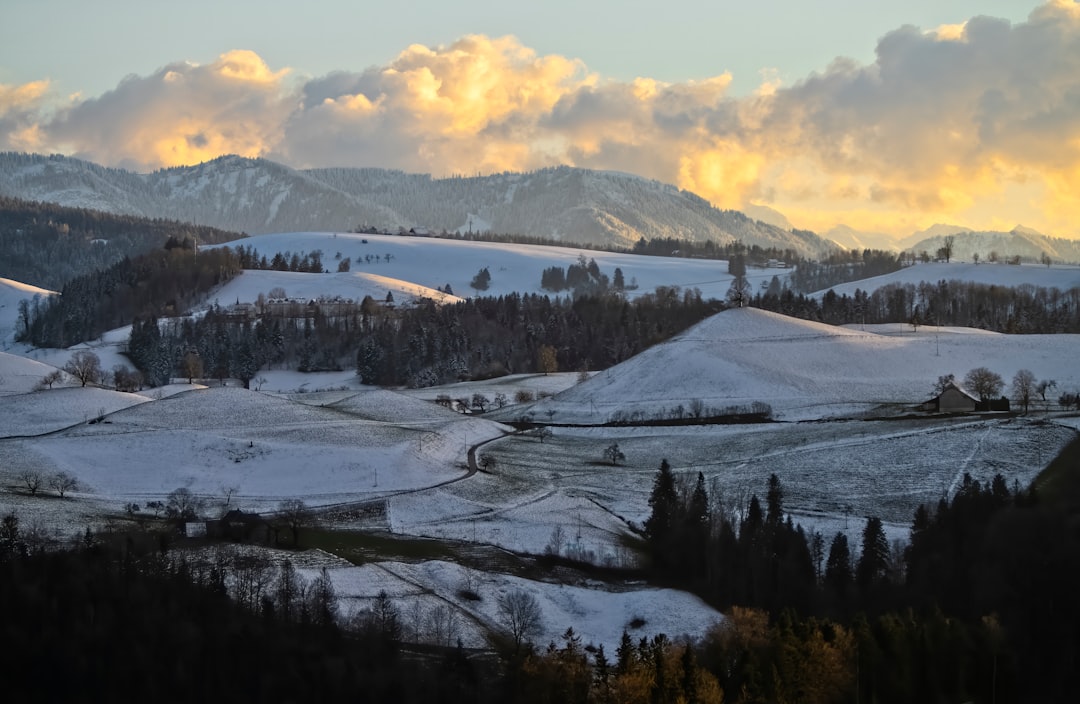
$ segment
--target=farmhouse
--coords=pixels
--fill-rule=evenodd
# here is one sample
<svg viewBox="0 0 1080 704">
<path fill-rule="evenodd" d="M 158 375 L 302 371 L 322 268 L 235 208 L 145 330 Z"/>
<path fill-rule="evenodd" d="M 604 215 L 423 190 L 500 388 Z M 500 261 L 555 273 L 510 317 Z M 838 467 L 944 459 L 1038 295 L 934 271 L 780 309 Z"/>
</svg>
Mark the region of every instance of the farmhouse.
<svg viewBox="0 0 1080 704">
<path fill-rule="evenodd" d="M 932 412 L 951 413 L 975 412 L 979 400 L 960 387 L 953 383 L 949 383 L 939 395 L 923 404 L 923 409 Z"/>
<path fill-rule="evenodd" d="M 232 509 L 218 520 L 205 522 L 205 534 L 209 537 L 237 542 L 269 544 L 276 543 L 276 532 L 267 520 L 254 513 L 246 513 L 239 509 Z"/>
</svg>

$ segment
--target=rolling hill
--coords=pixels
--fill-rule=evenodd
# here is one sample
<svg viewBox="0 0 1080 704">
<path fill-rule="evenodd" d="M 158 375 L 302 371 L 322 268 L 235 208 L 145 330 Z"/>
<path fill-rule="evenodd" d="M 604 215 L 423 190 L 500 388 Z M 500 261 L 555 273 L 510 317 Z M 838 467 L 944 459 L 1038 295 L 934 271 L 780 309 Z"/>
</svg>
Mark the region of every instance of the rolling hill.
<svg viewBox="0 0 1080 704">
<path fill-rule="evenodd" d="M 1071 361 L 1080 339 L 1075 335 L 1008 335 L 956 328 L 921 327 L 916 334 L 903 326 L 880 326 L 876 332 L 853 330 L 800 320 L 756 309 L 740 308 L 716 314 L 687 331 L 534 406 L 535 416 L 556 422 L 592 424 L 608 422 L 616 412 L 627 414 L 640 411 L 647 419 L 681 406 L 686 412 L 696 400 L 708 407 L 747 406 L 756 401 L 770 404 L 779 419 L 792 420 L 858 415 L 880 405 L 914 405 L 929 398 L 935 379 L 951 372 L 961 379 L 970 369 L 984 365 L 1008 380 L 1022 367 L 1031 370 L 1038 379 L 1054 379 L 1060 388 L 1080 388 L 1080 372 Z"/>
</svg>

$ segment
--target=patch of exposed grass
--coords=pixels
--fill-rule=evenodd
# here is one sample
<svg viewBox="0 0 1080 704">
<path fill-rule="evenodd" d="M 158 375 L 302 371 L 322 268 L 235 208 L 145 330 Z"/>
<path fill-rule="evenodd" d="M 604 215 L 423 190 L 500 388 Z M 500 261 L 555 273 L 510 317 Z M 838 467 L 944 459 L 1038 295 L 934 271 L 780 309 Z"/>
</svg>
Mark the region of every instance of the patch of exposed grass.
<svg viewBox="0 0 1080 704">
<path fill-rule="evenodd" d="M 446 560 L 453 558 L 453 551 L 444 542 L 417 538 L 398 537 L 380 533 L 315 528 L 304 531 L 301 537 L 301 542 L 304 547 L 321 549 L 357 564 L 377 560 Z"/>
</svg>

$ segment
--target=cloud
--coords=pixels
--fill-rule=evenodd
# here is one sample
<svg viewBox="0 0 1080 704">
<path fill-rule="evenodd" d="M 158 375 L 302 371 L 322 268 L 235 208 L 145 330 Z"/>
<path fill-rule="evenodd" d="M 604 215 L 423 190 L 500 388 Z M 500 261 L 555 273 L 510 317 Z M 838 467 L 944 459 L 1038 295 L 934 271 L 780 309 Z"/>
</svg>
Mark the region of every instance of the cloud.
<svg viewBox="0 0 1080 704">
<path fill-rule="evenodd" d="M 38 149 L 43 142 L 39 121 L 41 106 L 48 92 L 49 82 L 42 80 L 18 86 L 0 84 L 0 148 L 17 151 L 33 151 Z"/>
<path fill-rule="evenodd" d="M 273 72 L 255 52 L 237 50 L 221 55 L 215 62 L 205 65 L 186 63 L 171 64 L 146 77 L 128 76 L 112 91 L 61 110 L 46 127 L 49 140 L 61 150 L 93 160 L 142 170 L 201 162 L 228 153 L 259 157 L 277 143 L 291 108 L 285 81 L 288 70 Z"/>
<path fill-rule="evenodd" d="M 1022 24 L 982 16 L 925 31 L 908 25 L 880 38 L 872 64 L 842 59 L 796 83 L 784 86 L 766 69 L 759 90 L 741 98 L 729 95 L 730 75 L 669 84 L 645 77 L 626 82 L 603 79 L 576 58 L 539 54 L 513 37 L 467 36 L 442 47 L 409 46 L 387 65 L 301 80 L 285 69 L 273 70 L 255 53 L 235 50 L 204 66 L 178 62 L 145 77 L 128 76 L 114 91 L 46 113 L 39 110 L 44 84 L 0 89 L 0 136 L 10 148 L 62 151 L 110 164 L 149 168 L 196 162 L 227 153 L 269 157 L 296 166 L 379 166 L 440 175 L 529 169 L 558 164 L 630 171 L 693 190 L 724 208 L 762 200 L 792 215 L 797 225 L 823 229 L 847 218 L 875 230 L 894 230 L 941 221 L 988 222 L 1009 207 L 1017 220 L 1064 234 L 1074 232 L 1080 201 L 1080 13 L 1077 3 L 1057 0 L 1038 6 Z"/>
<path fill-rule="evenodd" d="M 538 124 L 563 97 L 597 81 L 580 62 L 559 56 L 540 56 L 513 37 L 491 38 L 473 34 L 444 47 L 410 46 L 387 66 L 373 68 L 359 74 L 337 73 L 310 82 L 302 89 L 301 108 L 291 118 L 275 156 L 297 165 L 377 165 L 439 173 L 469 173 L 531 168 L 552 163 L 545 132 Z"/>
</svg>

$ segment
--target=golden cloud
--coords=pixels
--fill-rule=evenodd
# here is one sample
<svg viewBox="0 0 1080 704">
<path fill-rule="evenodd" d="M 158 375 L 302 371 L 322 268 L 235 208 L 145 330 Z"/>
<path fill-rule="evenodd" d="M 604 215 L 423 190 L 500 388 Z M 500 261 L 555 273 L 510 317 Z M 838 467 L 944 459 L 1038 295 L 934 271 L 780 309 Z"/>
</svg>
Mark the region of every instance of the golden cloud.
<svg viewBox="0 0 1080 704">
<path fill-rule="evenodd" d="M 47 94 L 49 87 L 49 80 L 41 80 L 15 86 L 0 84 L 0 116 L 13 110 L 34 106 Z"/>
</svg>

